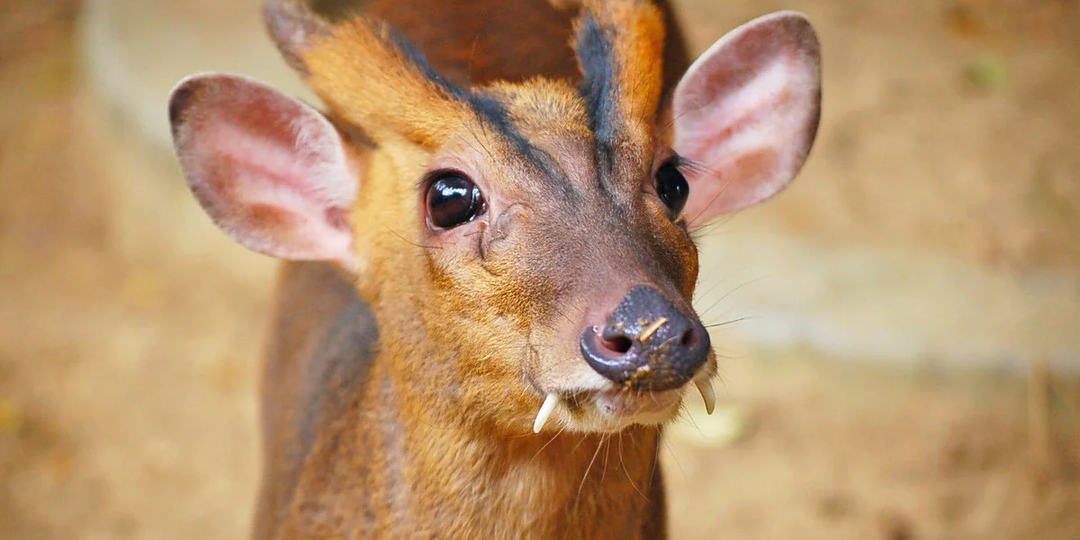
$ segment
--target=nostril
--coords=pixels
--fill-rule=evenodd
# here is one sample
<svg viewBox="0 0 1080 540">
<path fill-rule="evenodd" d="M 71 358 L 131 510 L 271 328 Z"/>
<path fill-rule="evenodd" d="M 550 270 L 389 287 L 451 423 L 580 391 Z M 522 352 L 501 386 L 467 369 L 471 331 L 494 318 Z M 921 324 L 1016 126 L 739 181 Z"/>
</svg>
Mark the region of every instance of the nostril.
<svg viewBox="0 0 1080 540">
<path fill-rule="evenodd" d="M 628 338 L 624 336 L 617 336 L 610 339 L 603 339 L 602 343 L 605 348 L 619 354 L 624 354 L 628 352 L 632 345 L 632 341 Z"/>
<path fill-rule="evenodd" d="M 694 339 L 694 331 L 692 328 L 684 332 L 681 338 L 680 343 L 683 347 L 688 347 L 693 343 Z"/>
</svg>

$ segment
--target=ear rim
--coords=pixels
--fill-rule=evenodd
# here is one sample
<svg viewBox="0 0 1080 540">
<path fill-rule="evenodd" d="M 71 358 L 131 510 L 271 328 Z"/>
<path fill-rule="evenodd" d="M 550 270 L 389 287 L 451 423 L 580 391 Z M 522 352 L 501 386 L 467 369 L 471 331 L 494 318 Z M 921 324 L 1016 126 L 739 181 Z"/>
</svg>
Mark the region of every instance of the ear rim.
<svg viewBox="0 0 1080 540">
<path fill-rule="evenodd" d="M 312 12 L 305 2 L 294 0 L 266 0 L 263 4 L 263 19 L 265 27 L 279 52 L 288 65 L 302 76 L 307 77 L 310 73 L 307 63 L 302 59 L 302 52 L 312 38 L 332 34 L 332 27 L 330 23 Z"/>
<path fill-rule="evenodd" d="M 821 71 L 821 47 L 819 38 L 808 15 L 802 12 L 793 10 L 782 10 L 763 15 L 750 20 L 726 33 L 701 53 L 697 57 L 683 74 L 673 93 L 673 98 L 679 94 L 679 89 L 685 80 L 694 74 L 706 63 L 707 58 L 724 48 L 750 30 L 759 28 L 765 25 L 782 25 L 787 23 L 802 30 L 793 34 L 803 38 L 799 41 L 803 44 L 802 50 L 808 52 L 814 58 L 819 82 Z"/>
<path fill-rule="evenodd" d="M 673 143 L 676 137 L 675 130 L 680 111 L 690 108 L 684 103 L 690 99 L 684 86 L 706 65 L 711 57 L 728 47 L 749 32 L 770 25 L 786 27 L 785 33 L 798 38 L 800 54 L 810 60 L 813 87 L 817 89 L 812 100 L 812 107 L 805 126 L 806 130 L 802 135 L 807 142 L 804 151 L 794 161 L 791 174 L 786 180 L 771 182 L 771 189 L 767 194 L 747 203 L 733 205 L 714 211 L 717 215 L 700 223 L 691 225 L 696 229 L 723 215 L 735 214 L 769 200 L 785 190 L 803 169 L 815 144 L 821 120 L 822 100 L 822 76 L 821 43 L 810 19 L 805 13 L 792 10 L 783 10 L 760 16 L 745 23 L 725 34 L 699 55 L 685 72 L 672 92 L 668 109 L 671 115 Z M 713 203 L 709 203 L 700 211 L 705 213 Z"/>
<path fill-rule="evenodd" d="M 205 188 L 206 181 L 189 172 L 196 169 L 185 162 L 193 158 L 185 150 L 185 139 L 191 135 L 185 131 L 185 112 L 198 100 L 193 97 L 208 85 L 221 84 L 240 84 L 283 100 L 325 130 L 333 151 L 330 162 L 340 164 L 341 171 L 329 171 L 325 174 L 340 174 L 345 179 L 356 180 L 357 175 L 348 156 L 342 135 L 330 120 L 316 108 L 268 84 L 245 75 L 225 72 L 199 72 L 183 77 L 170 91 L 168 101 L 168 111 L 175 155 L 188 189 L 213 224 L 234 241 L 248 249 L 283 261 L 320 261 L 337 263 L 345 270 L 355 272 L 360 268 L 355 249 L 355 232 L 350 214 L 359 191 L 359 181 L 345 181 L 340 193 L 334 194 L 319 190 L 333 200 L 341 203 L 346 212 L 341 216 L 342 224 L 334 227 L 347 236 L 347 247 L 342 250 L 343 256 L 308 257 L 292 255 L 284 252 L 272 242 L 255 239 L 239 233 L 234 222 L 227 217 L 228 213 L 217 210 L 223 206 L 210 195 L 213 191 Z M 293 125 L 296 130 L 302 129 L 299 122 L 294 121 Z M 296 138 L 307 136 L 298 131 Z"/>
</svg>

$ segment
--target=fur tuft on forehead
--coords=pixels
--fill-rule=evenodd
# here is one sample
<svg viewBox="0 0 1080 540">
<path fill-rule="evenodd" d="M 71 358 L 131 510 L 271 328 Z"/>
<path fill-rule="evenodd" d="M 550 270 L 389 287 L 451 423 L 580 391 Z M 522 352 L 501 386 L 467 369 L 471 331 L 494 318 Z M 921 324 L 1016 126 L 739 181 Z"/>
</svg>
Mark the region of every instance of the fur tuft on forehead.
<svg viewBox="0 0 1080 540">
<path fill-rule="evenodd" d="M 493 128 L 524 154 L 537 153 L 521 132 L 584 131 L 594 140 L 601 172 L 612 170 L 617 149 L 646 150 L 662 90 L 662 57 L 665 31 L 661 12 L 647 0 L 587 0 L 576 23 L 574 44 L 584 81 L 576 90 L 566 82 L 537 79 L 518 84 L 498 83 L 476 89 L 460 88 L 440 76 L 416 47 L 386 24 L 360 16 L 329 24 L 290 0 L 268 3 L 267 22 L 286 59 L 301 73 L 309 87 L 326 103 L 333 115 L 363 129 L 376 144 L 404 139 L 428 150 L 436 148 L 464 126 L 480 123 Z"/>
<path fill-rule="evenodd" d="M 613 164 L 613 152 L 621 142 L 640 141 L 647 133 L 659 106 L 663 81 L 663 52 L 665 32 L 662 14 L 652 3 L 645 0 L 591 0 L 585 2 L 585 8 L 575 24 L 575 48 L 584 78 L 580 91 L 585 98 L 590 124 L 595 134 L 598 157 L 606 170 Z"/>
<path fill-rule="evenodd" d="M 300 54 L 306 68 L 305 79 L 314 92 L 338 115 L 370 132 L 376 141 L 391 133 L 399 135 L 425 148 L 432 148 L 440 144 L 461 125 L 468 113 L 467 94 L 442 78 L 427 62 L 415 47 L 385 24 L 357 17 L 334 26 L 330 32 L 314 36 Z"/>
<path fill-rule="evenodd" d="M 483 88 L 508 107 L 514 124 L 526 133 L 540 135 L 547 133 L 560 134 L 572 133 L 585 137 L 590 136 L 585 103 L 582 97 L 574 87 L 566 81 L 536 78 L 520 83 L 496 83 Z"/>
<path fill-rule="evenodd" d="M 307 40 L 299 54 L 300 71 L 309 85 L 337 116 L 364 129 L 376 141 L 399 135 L 427 149 L 438 147 L 465 124 L 490 126 L 521 153 L 532 154 L 535 150 L 518 130 L 517 123 L 526 119 L 508 109 L 512 95 L 533 96 L 534 106 L 546 99 L 551 113 L 558 113 L 556 109 L 579 106 L 581 99 L 567 83 L 539 80 L 523 84 L 500 83 L 477 89 L 461 88 L 443 78 L 427 61 L 422 52 L 403 36 L 387 25 L 360 16 L 320 32 L 306 34 Z"/>
</svg>

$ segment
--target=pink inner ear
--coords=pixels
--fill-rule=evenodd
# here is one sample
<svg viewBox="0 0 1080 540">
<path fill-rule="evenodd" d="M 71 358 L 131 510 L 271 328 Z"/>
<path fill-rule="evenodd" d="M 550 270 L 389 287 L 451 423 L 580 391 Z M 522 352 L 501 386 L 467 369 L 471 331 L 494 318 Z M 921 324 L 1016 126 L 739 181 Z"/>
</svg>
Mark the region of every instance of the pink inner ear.
<svg viewBox="0 0 1080 540">
<path fill-rule="evenodd" d="M 675 125 L 674 150 L 696 164 L 684 171 L 691 186 L 691 198 L 685 210 L 692 226 L 698 226 L 721 214 L 737 211 L 762 201 L 782 190 L 799 171 L 813 142 L 819 117 L 820 89 L 818 46 L 812 28 L 800 14 L 780 13 L 748 23 L 719 41 L 697 60 L 677 86 L 673 102 Z"/>
<path fill-rule="evenodd" d="M 211 76 L 188 80 L 176 90 L 184 96 L 174 125 L 178 154 L 191 188 L 214 222 L 245 246 L 268 255 L 286 259 L 351 260 L 352 231 L 345 217 L 356 193 L 356 179 L 349 173 L 339 135 L 325 118 L 310 108 L 267 87 L 233 76 Z"/>
</svg>

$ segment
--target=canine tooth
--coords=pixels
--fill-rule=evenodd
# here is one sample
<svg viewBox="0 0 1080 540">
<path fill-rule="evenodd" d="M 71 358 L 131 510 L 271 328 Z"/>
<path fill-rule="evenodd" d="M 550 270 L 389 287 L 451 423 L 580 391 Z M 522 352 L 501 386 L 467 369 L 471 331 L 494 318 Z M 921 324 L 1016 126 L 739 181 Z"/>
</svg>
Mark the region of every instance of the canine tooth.
<svg viewBox="0 0 1080 540">
<path fill-rule="evenodd" d="M 546 397 L 534 421 L 533 429 L 534 433 L 539 433 L 547 422 L 560 400 L 559 396 L 554 393 L 549 393 Z"/>
<path fill-rule="evenodd" d="M 714 390 L 710 381 L 703 379 L 695 381 L 695 383 L 704 402 L 707 414 L 711 415 L 714 411 L 716 403 L 716 398 Z"/>
</svg>

